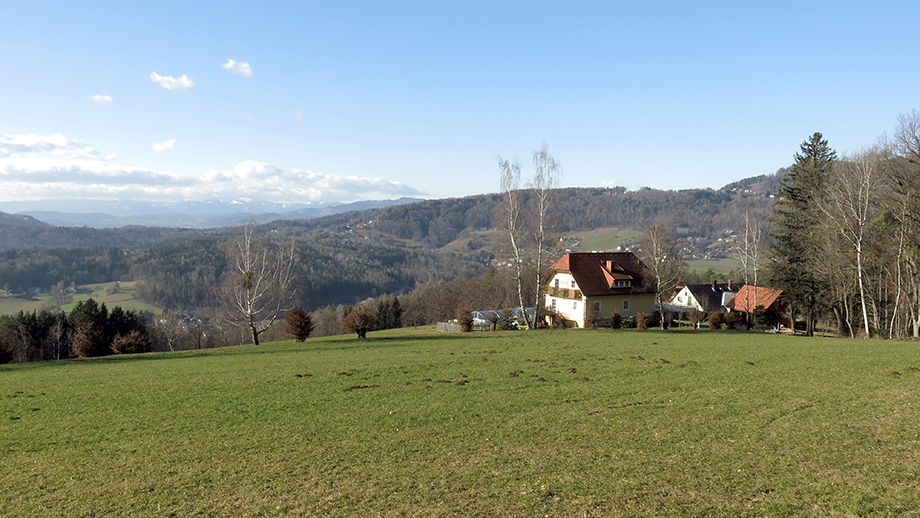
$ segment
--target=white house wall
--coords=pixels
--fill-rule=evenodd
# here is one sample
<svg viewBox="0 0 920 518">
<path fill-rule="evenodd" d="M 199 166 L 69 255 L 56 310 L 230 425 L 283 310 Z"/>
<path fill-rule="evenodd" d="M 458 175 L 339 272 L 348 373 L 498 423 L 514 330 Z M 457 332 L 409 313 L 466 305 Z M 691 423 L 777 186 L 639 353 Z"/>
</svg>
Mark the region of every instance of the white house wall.
<svg viewBox="0 0 920 518">
<path fill-rule="evenodd" d="M 577 284 L 574 278 L 571 274 L 567 273 L 556 273 L 550 281 L 549 286 L 567 289 L 578 289 Z M 558 286 L 555 284 L 558 280 Z"/>
<path fill-rule="evenodd" d="M 685 286 L 672 300 L 671 305 L 687 308 L 695 307 L 697 310 L 702 311 L 702 307 L 695 298 L 690 290 Z"/>
<path fill-rule="evenodd" d="M 556 313 L 570 320 L 583 322 L 585 309 L 584 300 L 579 300 L 567 299 L 556 297 L 546 296 L 546 305 L 551 308 L 555 308 Z"/>
</svg>

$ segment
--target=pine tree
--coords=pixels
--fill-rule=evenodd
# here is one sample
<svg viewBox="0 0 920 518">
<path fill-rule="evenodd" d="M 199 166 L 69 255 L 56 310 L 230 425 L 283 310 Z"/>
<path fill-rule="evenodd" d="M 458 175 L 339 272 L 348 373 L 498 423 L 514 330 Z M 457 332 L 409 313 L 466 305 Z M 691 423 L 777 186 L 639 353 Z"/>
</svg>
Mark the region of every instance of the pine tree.
<svg viewBox="0 0 920 518">
<path fill-rule="evenodd" d="M 392 308 L 390 300 L 386 298 L 380 298 L 377 303 L 375 312 L 376 322 L 376 329 L 381 330 L 390 329 L 394 327 L 392 324 Z"/>
<path fill-rule="evenodd" d="M 806 316 L 806 336 L 812 336 L 816 319 L 829 287 L 819 268 L 820 252 L 816 231 L 820 221 L 818 202 L 825 180 L 836 157 L 835 151 L 829 147 L 821 133 L 816 132 L 801 145 L 801 152 L 795 154 L 795 162 L 786 178 L 781 181 L 778 201 L 774 210 L 774 229 L 772 234 L 776 241 L 773 247 L 774 261 L 771 266 L 772 281 L 788 295 L 793 304 Z"/>
</svg>

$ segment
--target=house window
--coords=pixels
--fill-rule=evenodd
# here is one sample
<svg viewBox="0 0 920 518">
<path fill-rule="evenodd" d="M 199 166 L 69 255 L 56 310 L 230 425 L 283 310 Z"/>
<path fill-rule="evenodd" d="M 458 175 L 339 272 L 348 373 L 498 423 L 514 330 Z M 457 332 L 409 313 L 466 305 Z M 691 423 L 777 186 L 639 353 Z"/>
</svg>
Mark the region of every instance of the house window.
<svg viewBox="0 0 920 518">
<path fill-rule="evenodd" d="M 623 303 L 622 307 L 623 311 L 629 311 L 630 309 L 630 301 L 629 299 L 625 299 L 624 301 L 623 299 Z"/>
<path fill-rule="evenodd" d="M 578 306 L 578 302 L 576 301 L 574 301 L 573 304 L 573 309 L 577 310 Z"/>
<path fill-rule="evenodd" d="M 571 288 L 574 289 L 577 287 L 576 284 L 576 283 L 573 279 L 571 282 Z"/>
<path fill-rule="evenodd" d="M 555 279 L 554 284 L 555 287 L 558 288 L 560 287 L 560 281 L 559 279 Z"/>
<path fill-rule="evenodd" d="M 594 309 L 598 312 L 600 312 L 601 308 L 601 303 L 599 302 L 594 302 Z"/>
<path fill-rule="evenodd" d="M 555 298 L 551 298 L 551 309 L 555 312 L 557 308 L 557 299 Z"/>
</svg>

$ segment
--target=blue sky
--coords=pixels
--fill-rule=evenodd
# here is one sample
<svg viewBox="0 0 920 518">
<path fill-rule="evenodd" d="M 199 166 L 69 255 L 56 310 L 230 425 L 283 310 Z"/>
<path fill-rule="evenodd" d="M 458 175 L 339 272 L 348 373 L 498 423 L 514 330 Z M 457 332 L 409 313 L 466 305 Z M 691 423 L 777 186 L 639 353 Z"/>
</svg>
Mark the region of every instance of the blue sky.
<svg viewBox="0 0 920 518">
<path fill-rule="evenodd" d="M 6 2 L 0 22 L 0 202 L 68 198 L 91 200 L 142 199 L 157 201 L 249 199 L 290 203 L 409 197 L 443 198 L 498 191 L 497 155 L 522 161 L 529 176 L 532 152 L 545 142 L 563 169 L 562 186 L 646 186 L 669 189 L 714 187 L 788 166 L 801 141 L 819 130 L 839 152 L 865 147 L 893 128 L 898 115 L 920 107 L 919 5 L 913 2 L 480 2 L 132 2 L 36 2 Z"/>
</svg>

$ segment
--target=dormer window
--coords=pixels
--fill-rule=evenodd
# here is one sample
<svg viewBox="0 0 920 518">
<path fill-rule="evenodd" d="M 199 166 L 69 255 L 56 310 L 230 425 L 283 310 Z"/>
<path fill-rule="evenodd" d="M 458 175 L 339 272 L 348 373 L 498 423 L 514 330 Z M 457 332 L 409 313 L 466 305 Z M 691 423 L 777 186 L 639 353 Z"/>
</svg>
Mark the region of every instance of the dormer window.
<svg viewBox="0 0 920 518">
<path fill-rule="evenodd" d="M 613 283 L 613 288 L 617 288 L 630 287 L 631 285 L 631 281 L 629 280 L 618 280 Z"/>
</svg>

